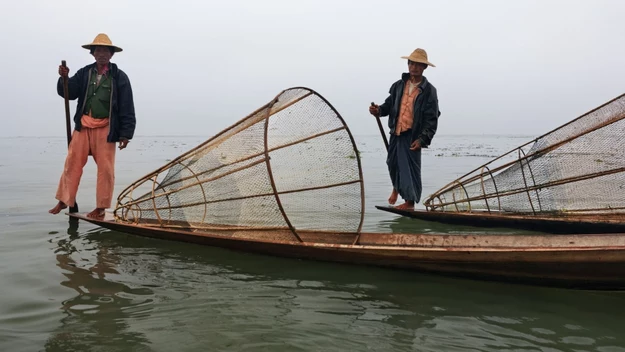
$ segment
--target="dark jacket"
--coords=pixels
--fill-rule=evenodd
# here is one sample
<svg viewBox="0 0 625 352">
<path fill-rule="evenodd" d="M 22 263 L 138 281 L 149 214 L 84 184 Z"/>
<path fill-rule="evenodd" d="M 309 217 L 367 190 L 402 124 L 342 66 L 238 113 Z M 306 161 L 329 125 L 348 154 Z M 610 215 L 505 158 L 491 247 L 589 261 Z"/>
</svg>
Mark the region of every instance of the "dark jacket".
<svg viewBox="0 0 625 352">
<path fill-rule="evenodd" d="M 440 115 L 436 88 L 423 76 L 421 83 L 418 88 L 420 91 L 414 103 L 413 123 L 411 131 L 411 142 L 419 139 L 421 147 L 426 148 L 429 146 L 436 132 L 438 119 Z M 411 77 L 408 73 L 403 73 L 401 79 L 394 83 L 389 90 L 389 96 L 380 107 L 380 116 L 389 116 L 388 125 L 392 134 L 394 132 L 399 117 L 401 101 L 406 81 Z"/>
<path fill-rule="evenodd" d="M 130 139 L 133 137 L 136 123 L 132 89 L 127 75 L 114 64 L 110 63 L 109 71 L 113 80 L 111 92 L 111 106 L 109 120 L 110 127 L 107 141 L 113 143 L 118 141 L 122 138 Z M 75 130 L 80 131 L 82 127 L 81 122 L 90 74 L 90 69 L 96 69 L 96 62 L 78 70 L 68 81 L 69 99 L 72 100 L 78 99 L 77 108 L 74 118 L 75 126 Z M 57 91 L 60 96 L 64 98 L 63 89 L 63 80 L 61 76 L 58 81 L 57 86 Z"/>
</svg>

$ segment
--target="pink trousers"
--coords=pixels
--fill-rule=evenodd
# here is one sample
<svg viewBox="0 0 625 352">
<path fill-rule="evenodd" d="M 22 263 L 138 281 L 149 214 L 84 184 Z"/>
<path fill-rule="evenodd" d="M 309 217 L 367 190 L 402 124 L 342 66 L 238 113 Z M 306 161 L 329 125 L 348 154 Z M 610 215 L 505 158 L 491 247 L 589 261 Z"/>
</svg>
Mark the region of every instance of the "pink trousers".
<svg viewBox="0 0 625 352">
<path fill-rule="evenodd" d="M 56 195 L 56 199 L 69 206 L 74 206 L 81 177 L 83 173 L 83 169 L 87 162 L 90 153 L 97 165 L 96 208 L 110 208 L 112 202 L 115 178 L 114 173 L 114 168 L 116 148 L 116 143 L 107 143 L 107 137 L 109 132 L 108 119 L 94 119 L 88 116 L 83 116 L 82 121 L 83 126 L 81 131 L 74 131 L 65 163 L 63 172 L 61 176 Z M 91 126 L 96 128 L 85 127 Z"/>
</svg>

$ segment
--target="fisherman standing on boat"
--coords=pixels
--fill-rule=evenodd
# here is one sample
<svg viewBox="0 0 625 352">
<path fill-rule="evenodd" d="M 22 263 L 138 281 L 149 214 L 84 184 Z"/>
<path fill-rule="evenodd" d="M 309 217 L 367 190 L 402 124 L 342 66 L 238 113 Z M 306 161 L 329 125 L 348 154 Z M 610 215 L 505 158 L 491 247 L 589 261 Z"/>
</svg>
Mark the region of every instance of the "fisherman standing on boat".
<svg viewBox="0 0 625 352">
<path fill-rule="evenodd" d="M 422 191 L 421 174 L 421 148 L 428 148 L 436 132 L 438 119 L 440 114 L 436 89 L 423 75 L 423 71 L 429 66 L 436 67 L 428 61 L 426 50 L 418 48 L 409 55 L 401 57 L 407 59 L 409 73 L 404 73 L 401 78 L 391 86 L 388 97 L 382 105 L 371 104 L 369 111 L 374 117 L 389 116 L 388 125 L 390 129 L 390 141 L 388 147 L 387 163 L 393 187 L 391 195 L 388 200 L 391 205 L 395 204 L 399 195 L 406 201 L 396 208 L 413 210 L 415 204 L 420 200 Z"/>
<path fill-rule="evenodd" d="M 53 214 L 57 214 L 69 206 L 74 206 L 80 180 L 89 155 L 91 154 L 97 165 L 96 208 L 86 216 L 93 218 L 103 218 L 105 209 L 111 206 L 114 184 L 115 143 L 119 142 L 119 149 L 125 149 L 134 134 L 136 124 L 132 90 L 128 76 L 110 61 L 114 53 L 123 51 L 120 47 L 113 45 L 107 34 L 98 34 L 92 43 L 81 46 L 89 50 L 95 59 L 95 62 L 80 69 L 68 80 L 69 100 L 78 99 L 77 108 L 74 118 L 75 127 L 56 195 L 57 205 L 48 211 Z M 58 94 L 64 98 L 63 78 L 68 77 L 69 67 L 59 66 Z"/>
</svg>

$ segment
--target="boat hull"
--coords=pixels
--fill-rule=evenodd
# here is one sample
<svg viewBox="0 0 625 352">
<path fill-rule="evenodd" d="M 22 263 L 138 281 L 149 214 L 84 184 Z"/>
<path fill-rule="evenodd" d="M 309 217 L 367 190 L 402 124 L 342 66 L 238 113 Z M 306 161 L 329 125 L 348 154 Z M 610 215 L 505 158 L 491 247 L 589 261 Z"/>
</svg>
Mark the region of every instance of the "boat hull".
<svg viewBox="0 0 625 352">
<path fill-rule="evenodd" d="M 491 214 L 484 212 L 451 212 L 416 210 L 403 210 L 385 206 L 375 206 L 380 210 L 411 218 L 448 224 L 484 227 L 502 227 L 559 234 L 582 234 L 605 233 L 625 233 L 625 217 L 621 216 L 566 216 L 559 217 L 507 214 Z"/>
<path fill-rule="evenodd" d="M 571 235 L 445 235 L 364 233 L 359 236 L 352 234 L 341 234 L 337 243 L 318 242 L 328 234 L 314 232 L 297 232 L 305 242 L 300 242 L 294 238 L 285 240 L 283 235 L 259 240 L 241 237 L 225 236 L 204 231 L 173 229 L 122 223 L 109 219 L 101 220 L 91 219 L 79 214 L 70 214 L 71 218 L 84 220 L 108 229 L 140 236 L 193 243 L 277 256 L 396 268 L 461 277 L 562 287 L 592 289 L 625 289 L 625 234 Z M 358 244 L 350 244 L 356 240 Z"/>
</svg>

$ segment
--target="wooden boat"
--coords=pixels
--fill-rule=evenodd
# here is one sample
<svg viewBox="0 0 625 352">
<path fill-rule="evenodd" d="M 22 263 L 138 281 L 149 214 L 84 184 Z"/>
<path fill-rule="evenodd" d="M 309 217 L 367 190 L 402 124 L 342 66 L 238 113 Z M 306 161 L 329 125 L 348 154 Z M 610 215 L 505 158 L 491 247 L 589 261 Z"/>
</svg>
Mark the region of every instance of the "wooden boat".
<svg viewBox="0 0 625 352">
<path fill-rule="evenodd" d="M 425 234 L 361 233 L 337 233 L 299 230 L 296 238 L 288 228 L 267 231 L 241 228 L 234 229 L 226 234 L 221 231 L 201 230 L 194 228 L 163 228 L 155 224 L 135 224 L 116 221 L 110 213 L 102 220 L 88 218 L 84 215 L 74 213 L 69 216 L 74 219 L 84 220 L 107 229 L 146 237 L 187 242 L 278 256 L 415 270 L 421 272 L 490 280 L 574 288 L 597 289 L 625 289 L 625 234 L 515 235 L 447 235 Z"/>
<path fill-rule="evenodd" d="M 422 220 L 457 225 L 463 225 L 483 227 L 503 227 L 559 234 L 582 234 L 605 233 L 625 233 L 625 216 L 614 214 L 593 214 L 568 216 L 564 214 L 560 215 L 527 215 L 511 213 L 504 214 L 490 213 L 484 211 L 462 212 L 429 211 L 421 210 L 403 210 L 387 206 L 376 206 L 377 209 L 403 216 Z"/>
</svg>

